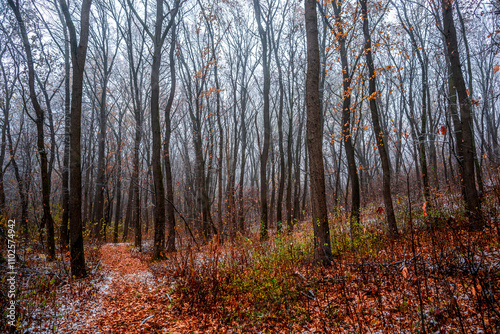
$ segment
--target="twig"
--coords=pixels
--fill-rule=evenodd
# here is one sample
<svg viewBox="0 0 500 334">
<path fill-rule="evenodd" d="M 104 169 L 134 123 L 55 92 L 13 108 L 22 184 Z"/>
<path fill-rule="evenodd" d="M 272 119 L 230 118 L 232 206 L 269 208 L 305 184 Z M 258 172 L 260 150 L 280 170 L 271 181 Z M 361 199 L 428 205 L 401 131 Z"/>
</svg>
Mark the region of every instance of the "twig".
<svg viewBox="0 0 500 334">
<path fill-rule="evenodd" d="M 154 317 L 154 315 L 152 315 L 148 317 L 143 320 L 141 320 L 143 321 L 139 324 L 142 325 L 148 320 Z"/>
<path fill-rule="evenodd" d="M 190 234 L 198 249 L 199 251 L 200 247 L 195 238 L 187 222 L 182 214 L 175 206 L 170 200 L 166 199 L 169 203 L 179 215 L 181 217 L 185 224 Z"/>
<path fill-rule="evenodd" d="M 101 260 L 99 260 L 97 264 L 93 270 L 92 269 L 92 273 L 93 275 L 98 268 L 101 262 Z"/>
</svg>

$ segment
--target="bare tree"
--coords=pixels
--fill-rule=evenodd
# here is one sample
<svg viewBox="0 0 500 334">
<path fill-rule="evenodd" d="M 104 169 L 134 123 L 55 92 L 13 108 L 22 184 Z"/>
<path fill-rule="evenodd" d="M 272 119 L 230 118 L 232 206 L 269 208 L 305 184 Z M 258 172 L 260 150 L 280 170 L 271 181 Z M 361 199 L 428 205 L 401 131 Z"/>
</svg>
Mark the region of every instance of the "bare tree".
<svg viewBox="0 0 500 334">
<path fill-rule="evenodd" d="M 460 138 L 457 136 L 456 140 L 459 153 L 459 161 L 461 169 L 461 183 L 470 225 L 471 229 L 481 229 L 484 224 L 481 211 L 481 200 L 476 187 L 475 180 L 474 149 L 473 122 L 471 112 L 471 102 L 468 95 L 461 67 L 460 57 L 455 26 L 453 18 L 453 3 L 449 0 L 442 0 L 441 3 L 443 19 L 443 31 L 446 43 L 446 50 L 450 63 L 451 76 L 458 95 L 460 110 L 460 125 L 461 131 Z"/>
<path fill-rule="evenodd" d="M 259 0 L 253 0 L 255 16 L 257 21 L 258 29 L 262 47 L 263 84 L 263 95 L 264 101 L 263 110 L 264 134 L 262 149 L 260 155 L 260 188 L 261 210 L 261 225 L 260 229 L 261 239 L 264 240 L 268 238 L 268 207 L 267 194 L 268 190 L 267 167 L 271 137 L 270 110 L 270 58 L 268 42 L 268 31 L 269 27 L 266 20 L 266 30 L 262 23 L 263 17 L 261 5 Z M 267 15 L 267 20 L 270 20 L 270 15 Z"/>
<path fill-rule="evenodd" d="M 398 230 L 392 201 L 391 180 L 391 174 L 388 150 L 387 144 L 384 136 L 384 132 L 381 125 L 377 102 L 376 76 L 372 53 L 372 46 L 368 20 L 367 0 L 359 0 L 361 6 L 363 25 L 363 33 L 365 41 L 364 47 L 369 79 L 369 92 L 370 108 L 374 133 L 376 138 L 377 146 L 382 165 L 383 175 L 383 194 L 385 206 L 385 211 L 391 236 L 396 237 L 398 234 Z"/>
<path fill-rule="evenodd" d="M 37 129 L 37 146 L 40 157 L 40 168 L 42 184 L 42 203 L 43 209 L 42 226 L 47 226 L 47 234 L 48 256 L 48 260 L 54 260 L 55 255 L 54 223 L 50 208 L 50 180 L 48 170 L 48 162 L 47 153 L 45 148 L 44 135 L 44 127 L 45 113 L 38 101 L 37 94 L 35 88 L 35 72 L 31 47 L 25 24 L 21 14 L 19 1 L 15 2 L 12 0 L 8 0 L 8 3 L 14 13 L 19 26 L 26 55 L 26 59 L 28 67 L 28 77 L 29 94 L 36 116 L 35 121 Z"/>
<path fill-rule="evenodd" d="M 96 189 L 94 197 L 94 204 L 92 218 L 94 226 L 94 236 L 99 240 L 102 238 L 103 228 L 107 223 L 104 219 L 104 195 L 106 187 L 106 163 L 105 159 L 107 122 L 109 112 L 107 99 L 109 82 L 117 54 L 119 43 L 118 36 L 115 42 L 114 50 L 110 50 L 111 30 L 108 20 L 109 10 L 103 2 L 99 1 L 96 7 L 96 12 L 98 24 L 95 28 L 91 29 L 91 42 L 93 42 L 94 46 L 91 50 L 98 73 L 99 79 L 99 90 L 100 94 L 96 92 L 99 107 L 98 124 L 98 153 L 96 183 Z"/>
<path fill-rule="evenodd" d="M 172 130 L 171 121 L 172 115 L 172 108 L 176 87 L 175 58 L 175 52 L 177 40 L 176 39 L 176 26 L 175 20 L 172 29 L 169 56 L 170 77 L 171 81 L 170 92 L 165 109 L 165 136 L 163 152 L 164 156 L 165 175 L 166 181 L 166 193 L 167 207 L 166 211 L 167 215 L 167 227 L 168 231 L 166 243 L 166 252 L 173 252 L 176 250 L 175 241 L 176 232 L 175 227 L 174 189 L 170 154 L 170 145 Z"/>
<path fill-rule="evenodd" d="M 151 75 L 151 120 L 153 145 L 152 150 L 152 163 L 155 198 L 155 229 L 153 258 L 161 258 L 164 256 L 165 238 L 165 216 L 166 212 L 165 199 L 165 193 L 161 165 L 161 136 L 159 106 L 160 87 L 159 85 L 162 50 L 166 36 L 175 21 L 175 17 L 179 9 L 180 1 L 175 0 L 172 8 L 169 13 L 171 17 L 165 27 L 162 26 L 166 17 L 164 14 L 164 0 L 156 0 L 156 13 L 155 28 L 153 34 L 149 29 L 147 24 L 138 14 L 130 0 L 128 0 L 128 4 L 146 32 L 153 42 L 153 51 Z M 136 227 L 136 236 L 141 229 Z M 141 247 L 137 243 L 136 241 L 136 246 Z"/>
<path fill-rule="evenodd" d="M 305 15 L 307 46 L 307 64 L 306 91 L 307 121 L 307 145 L 309 153 L 308 158 L 310 163 L 311 191 L 312 221 L 314 228 L 315 259 L 323 262 L 327 264 L 331 263 L 332 257 L 329 226 L 326 202 L 325 185 L 325 173 L 323 161 L 323 132 L 321 118 L 321 102 L 319 94 L 320 60 L 319 54 L 318 31 L 316 4 L 316 0 L 305 0 Z"/>
<path fill-rule="evenodd" d="M 66 22 L 69 31 L 73 71 L 73 80 L 71 104 L 70 164 L 70 238 L 71 272 L 74 277 L 85 277 L 86 273 L 84 251 L 82 229 L 82 206 L 81 151 L 81 120 L 83 83 L 85 64 L 89 35 L 90 11 L 92 0 L 83 0 L 80 13 L 80 37 L 78 41 L 77 36 L 77 32 L 66 0 L 59 0 Z"/>
</svg>

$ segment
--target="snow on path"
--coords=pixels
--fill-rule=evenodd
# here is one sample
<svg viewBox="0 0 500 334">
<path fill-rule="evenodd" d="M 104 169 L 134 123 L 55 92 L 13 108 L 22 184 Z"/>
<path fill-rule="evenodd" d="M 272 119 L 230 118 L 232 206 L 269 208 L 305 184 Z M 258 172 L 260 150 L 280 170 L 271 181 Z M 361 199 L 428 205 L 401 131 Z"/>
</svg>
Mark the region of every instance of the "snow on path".
<svg viewBox="0 0 500 334">
<path fill-rule="evenodd" d="M 84 301 L 72 300 L 61 301 L 63 302 L 61 313 L 65 315 L 57 326 L 57 333 L 97 333 L 108 332 L 112 329 L 106 327 L 106 321 L 110 315 L 116 318 L 116 313 L 115 304 L 121 305 L 125 306 L 128 301 L 124 290 L 129 290 L 138 291 L 142 290 L 151 291 L 154 286 L 154 279 L 150 269 L 138 259 L 131 256 L 128 244 L 120 243 L 122 244 L 106 244 L 102 246 L 100 251 L 101 255 L 102 272 L 105 277 L 96 284 L 93 296 Z M 113 301 L 112 306 L 108 301 Z"/>
</svg>

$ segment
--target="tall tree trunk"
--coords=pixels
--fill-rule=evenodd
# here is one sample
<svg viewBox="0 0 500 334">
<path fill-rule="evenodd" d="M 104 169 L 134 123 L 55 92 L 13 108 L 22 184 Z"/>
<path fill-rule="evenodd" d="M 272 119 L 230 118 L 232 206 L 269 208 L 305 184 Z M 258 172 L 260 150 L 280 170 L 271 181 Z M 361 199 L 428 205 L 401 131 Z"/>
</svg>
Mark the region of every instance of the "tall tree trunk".
<svg viewBox="0 0 500 334">
<path fill-rule="evenodd" d="M 60 234 L 61 240 L 61 245 L 64 250 L 68 248 L 70 239 L 69 236 L 69 197 L 70 193 L 69 188 L 70 138 L 70 109 L 71 105 L 70 84 L 70 52 L 69 48 L 67 27 L 65 26 L 64 17 L 60 16 L 61 23 L 64 25 L 63 29 L 65 38 L 64 47 L 65 79 L 64 122 L 64 149 L 63 158 L 62 181 L 62 196 L 61 200 L 62 204 L 62 217 Z"/>
<path fill-rule="evenodd" d="M 54 260 L 55 256 L 54 222 L 51 214 L 50 205 L 50 181 L 48 171 L 48 160 L 44 140 L 44 127 L 45 113 L 39 104 L 35 88 L 35 73 L 32 54 L 31 47 L 25 25 L 19 7 L 19 3 L 15 4 L 13 0 L 8 0 L 9 5 L 13 11 L 20 28 L 23 44 L 25 50 L 28 68 L 28 80 L 30 96 L 36 115 L 35 121 L 37 130 L 37 147 L 40 157 L 40 165 L 42 196 L 42 204 L 43 210 L 42 225 L 47 228 L 48 261 Z"/>
<path fill-rule="evenodd" d="M 214 75 L 216 90 L 216 107 L 217 125 L 219 134 L 218 161 L 218 197 L 217 206 L 218 218 L 219 234 L 218 236 L 220 241 L 222 241 L 222 230 L 223 220 L 222 216 L 223 188 L 223 169 L 224 133 L 222 125 L 221 115 L 220 86 L 218 74 L 218 67 L 217 63 L 215 45 L 214 47 L 213 33 L 212 36 L 212 43 L 213 61 L 215 62 L 214 71 Z"/>
<path fill-rule="evenodd" d="M 262 15 L 259 0 L 253 0 L 255 14 L 257 21 L 259 34 L 262 46 L 262 61 L 264 81 L 263 84 L 263 97 L 264 101 L 263 110 L 264 134 L 263 143 L 260 159 L 260 180 L 261 218 L 260 235 L 262 240 L 266 240 L 268 237 L 268 209 L 267 194 L 268 190 L 267 173 L 267 165 L 269 153 L 271 135 L 270 116 L 270 75 L 268 49 L 268 35 L 262 24 Z"/>
<path fill-rule="evenodd" d="M 118 235 L 119 223 L 122 219 L 121 214 L 122 182 L 121 184 L 122 172 L 122 122 L 124 114 L 120 112 L 118 124 L 117 149 L 117 161 L 116 184 L 116 202 L 114 212 L 113 242 L 114 243 L 118 243 Z"/>
<path fill-rule="evenodd" d="M 106 178 L 106 163 L 105 159 L 106 147 L 106 128 L 108 112 L 107 103 L 108 86 L 114 63 L 117 54 L 118 44 L 116 47 L 114 53 L 110 53 L 109 46 L 109 34 L 110 28 L 108 22 L 108 13 L 103 4 L 98 3 L 96 16 L 100 27 L 100 33 L 95 35 L 97 46 L 101 53 L 101 60 L 98 65 L 99 69 L 100 83 L 99 112 L 98 151 L 98 155 L 96 183 L 96 189 L 94 199 L 94 207 L 92 220 L 94 225 L 94 236 L 99 240 L 102 238 L 103 226 L 108 224 L 105 215 L 105 198 L 104 194 L 108 192 Z"/>
<path fill-rule="evenodd" d="M 463 38 L 463 42 L 465 47 L 467 64 L 468 84 L 468 88 L 469 92 L 468 94 L 472 99 L 473 95 L 473 80 L 471 60 L 469 44 L 464 22 L 458 1 L 454 2 L 455 3 L 459 20 L 461 27 Z M 482 197 L 484 193 L 484 184 L 483 184 L 481 167 L 479 161 L 476 147 L 475 140 L 473 140 L 473 150 L 475 166 L 475 172 L 479 193 Z M 474 114 L 474 107 L 471 103 L 471 111 L 472 125 L 476 114 Z M 472 138 L 474 138 L 474 129 L 472 126 Z"/>
<path fill-rule="evenodd" d="M 59 0 L 69 30 L 73 70 L 73 81 L 71 107 L 70 166 L 70 242 L 71 264 L 71 274 L 78 278 L 86 275 L 82 230 L 81 203 L 82 196 L 81 169 L 81 115 L 84 71 L 87 49 L 89 34 L 90 8 L 93 0 L 83 0 L 81 5 L 80 30 L 80 39 L 77 41 L 76 29 L 74 24 L 67 4 L 65 0 Z"/>
<path fill-rule="evenodd" d="M 283 119 L 284 97 L 284 92 L 283 77 L 281 65 L 281 61 L 279 58 L 278 50 L 279 48 L 279 40 L 282 34 L 279 34 L 274 46 L 274 53 L 278 71 L 279 97 L 278 122 L 278 129 L 279 165 L 279 183 L 277 197 L 277 228 L 278 232 L 281 232 L 282 228 L 283 215 L 282 210 L 282 206 L 285 183 L 286 172 L 285 157 L 283 139 Z"/>
<path fill-rule="evenodd" d="M 94 232 L 94 236 L 97 240 L 101 240 L 102 234 L 104 207 L 104 194 L 106 185 L 105 178 L 106 178 L 105 171 L 105 154 L 106 132 L 107 112 L 106 108 L 107 86 L 108 83 L 107 66 L 106 56 L 103 66 L 104 66 L 105 77 L 103 81 L 100 104 L 99 102 L 99 117 L 98 146 L 97 179 L 96 177 L 96 190 L 94 200 L 93 216 Z"/>
<path fill-rule="evenodd" d="M 141 100 L 139 96 L 139 85 L 137 81 L 137 72 L 132 68 L 132 76 L 134 93 L 134 107 L 135 129 L 134 149 L 133 166 L 131 181 L 131 193 L 129 203 L 131 203 L 129 224 L 130 222 L 134 227 L 134 246 L 141 249 L 142 243 L 141 223 L 140 214 L 141 211 L 139 179 L 140 167 L 140 148 L 142 139 L 143 123 L 143 117 Z M 127 230 L 130 227 L 127 223 Z"/>
<path fill-rule="evenodd" d="M 129 185 L 129 186 L 126 210 L 125 219 L 122 237 L 122 241 L 126 241 L 127 240 L 130 227 L 132 219 L 133 212 L 132 209 L 134 201 L 133 186 L 132 179 Z"/>
<path fill-rule="evenodd" d="M 85 229 L 86 228 L 91 232 L 92 230 L 86 226 L 90 221 L 91 214 L 92 210 L 92 204 L 93 204 L 91 200 L 92 196 L 93 182 L 93 174 L 94 168 L 90 168 L 94 159 L 94 150 L 95 146 L 93 142 L 93 137 L 89 136 L 88 140 L 82 154 L 86 156 L 81 164 L 84 167 L 79 169 L 86 170 L 85 177 L 83 181 L 84 186 L 83 193 L 82 223 Z M 94 110 L 95 112 L 94 103 L 94 99 L 92 99 L 91 108 L 91 114 L 90 127 L 87 129 L 89 133 L 94 133 Z"/>
<path fill-rule="evenodd" d="M 289 231 L 291 232 L 296 221 L 302 218 L 300 207 L 301 183 L 301 173 L 300 169 L 301 165 L 302 147 L 302 140 L 303 122 L 300 122 L 299 127 L 296 144 L 295 154 L 294 175 L 295 182 L 294 183 L 293 208 L 293 216 L 289 226 Z M 304 188 L 304 193 L 306 192 L 305 189 L 307 185 L 307 181 L 305 181 Z M 306 166 L 305 170 L 307 171 L 307 157 L 306 160 Z"/>
<path fill-rule="evenodd" d="M 343 101 L 342 110 L 342 137 L 344 141 L 345 148 L 348 165 L 349 177 L 351 185 L 351 216 L 350 223 L 351 237 L 355 230 L 355 226 L 359 223 L 360 215 L 360 192 L 358 172 L 355 160 L 355 154 L 351 130 L 351 79 L 352 77 L 349 68 L 349 66 L 346 43 L 346 36 L 343 31 L 343 23 L 341 17 L 341 3 L 334 4 L 334 11 L 337 30 L 337 37 L 340 47 L 340 55 L 342 67 L 343 85 L 343 93 L 342 97 Z"/>
<path fill-rule="evenodd" d="M 4 127 L 6 127 L 6 138 L 8 142 L 9 148 L 10 160 L 18 186 L 18 190 L 21 204 L 21 226 L 23 234 L 24 242 L 28 241 L 28 209 L 28 200 L 29 200 L 26 188 L 25 179 L 22 178 L 20 172 L 19 167 L 15 159 L 15 151 L 11 134 L 10 130 L 9 113 L 9 109 L 4 108 Z"/>
<path fill-rule="evenodd" d="M 217 217 L 219 229 L 219 240 L 222 240 L 222 219 L 223 175 L 223 154 L 224 134 L 222 126 L 220 108 L 221 110 L 220 89 L 220 85 L 218 73 L 218 65 L 216 49 L 212 20 L 207 17 L 202 3 L 198 1 L 203 10 L 202 12 L 204 16 L 207 26 L 210 40 L 212 61 L 214 65 L 214 77 L 216 92 L 216 113 L 219 136 L 218 159 L 218 166 L 217 175 L 218 179 L 217 190 L 218 195 L 217 206 Z M 207 178 L 207 183 L 210 179 L 210 172 Z M 211 145 L 209 150 L 213 150 L 213 145 Z M 209 154 L 211 158 L 214 154 Z M 213 165 L 210 162 L 209 166 Z M 209 188 L 207 184 L 207 189 Z"/>
<path fill-rule="evenodd" d="M 134 159 L 138 164 L 134 164 L 133 179 L 135 175 L 135 181 L 133 184 L 134 189 L 133 191 L 134 195 L 133 200 L 133 209 L 135 213 L 132 215 L 133 219 L 134 233 L 134 247 L 137 247 L 142 252 L 142 233 L 141 204 L 141 197 L 140 184 L 139 171 L 141 167 L 138 155 L 139 148 L 137 147 L 133 155 L 137 154 L 137 159 L 134 155 Z"/>
<path fill-rule="evenodd" d="M 428 171 L 426 144 L 427 122 L 428 112 L 430 116 L 430 103 L 428 103 L 429 84 L 428 83 L 428 58 L 423 44 L 419 48 L 414 31 L 414 28 L 411 24 L 408 18 L 408 14 L 405 6 L 403 4 L 404 21 L 400 14 L 399 9 L 397 9 L 398 15 L 403 27 L 409 36 L 414 54 L 416 54 L 421 68 L 422 99 L 421 124 L 420 129 L 418 129 L 413 112 L 410 120 L 414 128 L 418 135 L 418 143 L 419 161 L 421 170 L 422 178 L 424 201 L 428 208 L 431 204 L 430 197 L 430 185 Z M 410 95 L 409 99 L 412 101 L 413 97 L 410 89 Z M 413 111 L 413 105 L 410 101 L 412 111 Z M 410 72 L 412 75 L 413 71 Z"/>
<path fill-rule="evenodd" d="M 28 241 L 29 236 L 28 231 L 28 196 L 27 185 L 25 185 L 26 179 L 21 178 L 20 170 L 15 158 L 15 150 L 17 146 L 13 145 L 13 142 L 10 129 L 10 101 L 13 95 L 13 89 L 11 89 L 5 96 L 4 104 L 2 105 L 3 115 L 2 140 L 2 150 L 8 149 L 9 159 L 9 163 L 14 171 L 15 178 L 17 183 L 19 196 L 21 204 L 21 231 L 24 241 Z M 6 86 L 8 88 L 7 78 L 5 74 L 4 66 L 2 62 L 2 72 Z M 11 85 L 14 86 L 19 78 L 20 77 L 15 77 Z M 25 166 L 27 173 L 29 166 Z M 3 175 L 3 162 L 1 165 Z M 22 126 L 20 130 L 22 134 Z M 22 119 L 21 124 L 24 123 Z"/>
<path fill-rule="evenodd" d="M 164 257 L 165 231 L 165 194 L 161 166 L 161 136 L 159 110 L 159 92 L 160 94 L 159 80 L 161 60 L 162 38 L 162 25 L 164 17 L 163 12 L 163 0 L 157 0 L 156 5 L 156 19 L 153 46 L 154 47 L 151 74 L 151 116 L 152 138 L 153 143 L 152 152 L 152 162 L 153 178 L 155 193 L 155 206 L 154 241 L 153 258 L 158 259 Z"/>
<path fill-rule="evenodd" d="M 247 154 L 247 136 L 246 115 L 247 91 L 246 86 L 242 85 L 240 90 L 241 104 L 241 145 L 241 151 L 240 174 L 238 194 L 238 231 L 243 234 L 245 233 L 244 200 L 244 180 L 246 164 Z"/>
<path fill-rule="evenodd" d="M 164 30 L 163 27 L 164 15 L 163 0 L 156 0 L 156 18 L 154 34 L 149 33 L 153 41 L 153 54 L 151 74 L 151 117 L 152 139 L 153 143 L 152 148 L 152 164 L 155 199 L 154 222 L 154 236 L 153 259 L 164 258 L 166 209 L 165 190 L 163 180 L 161 165 L 161 131 L 160 126 L 159 103 L 160 88 L 159 85 L 160 74 L 161 56 L 162 49 L 166 35 L 173 24 L 179 7 L 179 0 L 175 0 L 174 7 L 170 13 L 170 19 Z M 139 17 L 130 1 L 128 0 L 129 6 L 134 10 L 134 14 Z M 142 26 L 146 29 L 148 27 Z"/>
<path fill-rule="evenodd" d="M 293 123 L 294 107 L 295 67 L 294 63 L 295 55 L 295 48 L 293 47 L 292 38 L 290 38 L 289 43 L 291 51 L 290 58 L 292 60 L 290 63 L 290 68 L 287 74 L 288 90 L 288 103 L 289 107 L 288 120 L 287 147 L 287 175 L 286 196 L 285 203 L 286 201 L 287 218 L 287 222 L 286 224 L 288 231 L 292 225 L 293 218 L 292 191 L 293 184 L 292 183 L 293 154 L 292 155 L 293 137 Z"/>
<path fill-rule="evenodd" d="M 442 0 L 443 28 L 447 47 L 446 50 L 450 63 L 451 72 L 458 97 L 460 106 L 461 142 L 457 135 L 457 144 L 459 147 L 459 154 L 461 153 L 463 158 L 459 162 L 461 166 L 461 183 L 463 191 L 470 228 L 475 230 L 483 227 L 484 223 L 481 211 L 481 200 L 476 187 L 475 180 L 474 151 L 474 144 L 472 114 L 472 109 L 461 68 L 460 57 L 458 47 L 456 31 L 453 18 L 452 3 L 450 0 Z"/>
<path fill-rule="evenodd" d="M 164 161 L 166 178 L 167 194 L 167 217 L 168 231 L 166 243 L 166 252 L 176 252 L 175 241 L 175 218 L 174 203 L 173 182 L 171 169 L 170 152 L 171 126 L 171 111 L 176 88 L 175 58 L 176 34 L 176 26 L 174 22 L 172 29 L 172 34 L 169 54 L 171 83 L 170 93 L 165 110 L 165 128 L 164 155 Z"/>
<path fill-rule="evenodd" d="M 380 124 L 380 120 L 377 102 L 376 78 L 375 69 L 373 61 L 371 38 L 368 22 L 367 0 L 359 0 L 362 12 L 363 27 L 363 31 L 365 42 L 364 49 L 368 68 L 369 82 L 370 108 L 374 132 L 376 137 L 377 146 L 381 161 L 383 174 L 383 193 L 386 217 L 388 223 L 390 235 L 395 238 L 398 234 L 398 231 L 393 207 L 391 189 L 391 174 L 389 158 L 383 130 Z"/>
<path fill-rule="evenodd" d="M 331 263 L 332 258 L 326 201 L 325 186 L 325 172 L 323 162 L 323 153 L 322 149 L 323 145 L 322 112 L 319 89 L 320 63 L 316 6 L 316 0 L 305 0 L 305 16 L 307 48 L 306 102 L 307 110 L 307 143 L 309 154 L 308 156 L 310 164 L 312 220 L 314 231 L 315 259 L 323 262 L 327 264 Z"/>
</svg>

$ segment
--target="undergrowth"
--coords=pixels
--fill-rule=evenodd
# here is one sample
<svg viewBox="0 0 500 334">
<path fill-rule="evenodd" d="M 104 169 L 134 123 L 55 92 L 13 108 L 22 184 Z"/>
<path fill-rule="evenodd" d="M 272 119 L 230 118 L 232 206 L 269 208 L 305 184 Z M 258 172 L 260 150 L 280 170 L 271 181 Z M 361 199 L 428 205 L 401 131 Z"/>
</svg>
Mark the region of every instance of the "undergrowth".
<svg viewBox="0 0 500 334">
<path fill-rule="evenodd" d="M 34 332 L 57 333 L 59 329 L 59 323 L 72 308 L 68 305 L 72 300 L 79 299 L 90 300 L 95 297 L 95 287 L 91 281 L 94 277 L 99 265 L 99 245 L 89 244 L 85 251 L 90 278 L 82 280 L 75 280 L 71 277 L 70 268 L 69 252 L 58 254 L 56 261 L 48 262 L 41 246 L 35 242 L 23 246 L 20 252 L 20 256 L 15 264 L 16 278 L 16 312 L 15 327 L 9 326 L 5 323 L 5 307 L 0 323 L 0 327 L 11 332 L 25 333 Z M 3 275 L 0 284 L 5 285 L 7 276 Z"/>
<path fill-rule="evenodd" d="M 443 205 L 424 211 L 420 208 L 401 212 L 401 236 L 397 239 L 389 239 L 383 230 L 382 219 L 373 219 L 358 226 L 353 236 L 349 231 L 348 222 L 342 215 L 337 215 L 330 223 L 334 261 L 329 267 L 313 264 L 313 240 L 311 223 L 298 224 L 293 235 L 277 234 L 262 244 L 257 237 L 247 238 L 241 236 L 232 244 L 222 246 L 215 242 L 204 247 L 202 251 L 184 250 L 172 255 L 164 262 L 152 264 L 151 268 L 158 277 L 171 277 L 174 283 L 169 289 L 171 309 L 180 316 L 207 319 L 208 328 L 226 330 L 230 328 L 247 331 L 292 331 L 313 328 L 321 332 L 367 332 L 371 330 L 414 332 L 447 332 L 468 333 L 472 332 L 495 333 L 500 326 L 500 261 L 498 216 L 487 216 L 488 224 L 482 232 L 468 232 L 465 220 L 458 210 L 453 212 Z"/>
<path fill-rule="evenodd" d="M 287 235 L 277 236 L 264 243 L 240 236 L 237 247 L 222 248 L 215 244 L 209 245 L 205 256 L 197 256 L 191 251 L 177 254 L 170 259 L 170 271 L 175 281 L 175 292 L 178 296 L 173 307 L 182 312 L 195 312 L 202 311 L 219 313 L 227 323 L 238 322 L 245 320 L 264 322 L 270 319 L 302 318 L 306 315 L 299 306 L 301 300 L 310 297 L 303 293 L 303 276 L 296 270 L 311 258 L 313 241 L 311 235 L 307 234 L 298 239 Z"/>
</svg>

